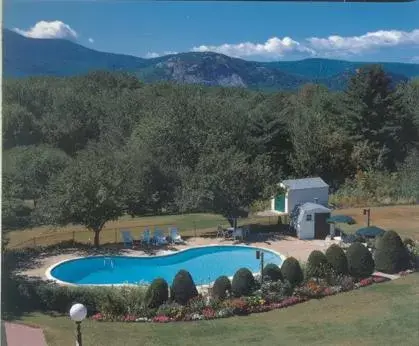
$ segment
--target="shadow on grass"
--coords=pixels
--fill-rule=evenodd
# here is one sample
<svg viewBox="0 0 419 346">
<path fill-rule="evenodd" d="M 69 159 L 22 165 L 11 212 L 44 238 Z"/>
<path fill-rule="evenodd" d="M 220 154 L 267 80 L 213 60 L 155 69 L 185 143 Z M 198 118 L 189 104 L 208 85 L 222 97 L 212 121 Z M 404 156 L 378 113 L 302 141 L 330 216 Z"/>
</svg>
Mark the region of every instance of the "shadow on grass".
<svg viewBox="0 0 419 346">
<path fill-rule="evenodd" d="M 255 224 L 246 225 L 250 231 L 248 236 L 244 240 L 240 241 L 235 241 L 234 244 L 243 244 L 250 245 L 256 243 L 265 243 L 269 245 L 274 241 L 282 240 L 286 240 L 290 237 L 296 237 L 295 231 L 294 231 L 287 225 L 275 224 L 277 225 Z M 210 239 L 217 239 L 217 230 L 201 233 L 199 236 L 203 238 Z M 182 237 L 187 241 L 194 236 L 186 236 Z M 233 238 L 228 238 L 226 239 L 230 240 Z"/>
</svg>

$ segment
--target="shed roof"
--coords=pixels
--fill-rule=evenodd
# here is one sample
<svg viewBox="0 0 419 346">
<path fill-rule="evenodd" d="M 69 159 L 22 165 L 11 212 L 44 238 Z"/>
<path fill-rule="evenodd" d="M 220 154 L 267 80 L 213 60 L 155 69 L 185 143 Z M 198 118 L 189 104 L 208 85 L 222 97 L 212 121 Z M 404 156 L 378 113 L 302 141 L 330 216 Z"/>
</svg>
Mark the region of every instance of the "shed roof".
<svg viewBox="0 0 419 346">
<path fill-rule="evenodd" d="M 320 177 L 315 177 L 311 178 L 307 178 L 290 180 L 284 180 L 282 183 L 285 187 L 291 190 L 305 189 L 314 188 L 320 188 L 329 187 L 329 185 L 324 182 Z"/>
<path fill-rule="evenodd" d="M 300 206 L 300 211 L 310 211 L 314 210 L 327 212 L 331 212 L 331 209 L 328 208 L 322 205 L 310 202 L 306 202 L 308 203 L 305 203 Z"/>
</svg>

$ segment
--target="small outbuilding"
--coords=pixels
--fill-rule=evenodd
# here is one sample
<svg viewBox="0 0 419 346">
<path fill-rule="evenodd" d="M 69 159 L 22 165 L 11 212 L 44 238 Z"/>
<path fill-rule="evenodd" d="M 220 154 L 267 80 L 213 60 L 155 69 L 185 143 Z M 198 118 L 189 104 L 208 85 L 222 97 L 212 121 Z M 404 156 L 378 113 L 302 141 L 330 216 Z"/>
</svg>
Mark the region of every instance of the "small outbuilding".
<svg viewBox="0 0 419 346">
<path fill-rule="evenodd" d="M 330 233 L 330 224 L 326 221 L 330 217 L 331 211 L 330 209 L 322 205 L 309 202 L 298 206 L 294 212 L 295 214 L 292 221 L 292 226 L 295 230 L 298 238 L 307 240 L 312 239 L 325 239 Z"/>
<path fill-rule="evenodd" d="M 311 177 L 313 178 L 308 178 L 289 180 L 285 180 L 279 184 L 283 191 L 283 193 L 273 197 L 271 200 L 271 211 L 278 213 L 289 214 L 291 213 L 296 205 L 302 204 L 308 202 L 313 202 L 324 206 L 328 206 L 329 190 L 329 185 L 323 181 L 320 177 Z"/>
</svg>

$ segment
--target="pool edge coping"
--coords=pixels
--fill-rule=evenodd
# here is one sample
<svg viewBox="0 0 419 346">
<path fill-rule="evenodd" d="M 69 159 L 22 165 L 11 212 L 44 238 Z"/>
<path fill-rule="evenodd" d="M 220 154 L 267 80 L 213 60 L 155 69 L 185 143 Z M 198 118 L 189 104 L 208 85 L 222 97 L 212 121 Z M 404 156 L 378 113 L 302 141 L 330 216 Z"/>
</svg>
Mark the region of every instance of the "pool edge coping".
<svg viewBox="0 0 419 346">
<path fill-rule="evenodd" d="M 45 272 L 45 275 L 48 280 L 64 286 L 81 287 L 112 287 L 135 286 L 142 286 L 146 287 L 150 284 L 131 284 L 127 283 L 117 284 L 76 284 L 60 280 L 54 277 L 51 273 L 54 268 L 64 263 L 81 259 L 97 257 L 116 257 L 139 258 L 149 258 L 164 257 L 171 256 L 194 249 L 200 248 L 211 247 L 236 247 L 251 248 L 257 250 L 263 250 L 274 254 L 281 258 L 282 261 L 281 266 L 286 259 L 288 257 L 274 250 L 267 248 L 248 245 L 236 244 L 209 244 L 207 245 L 200 245 L 187 248 L 175 251 L 170 253 L 158 255 L 152 255 L 130 256 L 108 256 L 104 255 L 90 256 L 81 256 L 73 258 L 60 261 L 48 267 Z M 215 280 L 207 284 L 199 285 L 195 286 L 200 289 L 206 289 L 210 287 L 215 281 Z M 261 274 L 258 272 L 253 274 L 254 276 L 258 276 Z M 232 280 L 233 276 L 229 277 L 229 279 Z"/>
</svg>

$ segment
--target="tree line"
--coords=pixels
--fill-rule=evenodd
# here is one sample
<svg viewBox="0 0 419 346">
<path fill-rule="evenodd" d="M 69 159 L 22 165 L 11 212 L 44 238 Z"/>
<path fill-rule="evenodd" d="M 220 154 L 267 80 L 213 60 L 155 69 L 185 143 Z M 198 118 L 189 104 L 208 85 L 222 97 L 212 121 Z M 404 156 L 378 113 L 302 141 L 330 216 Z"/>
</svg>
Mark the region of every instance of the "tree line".
<svg viewBox="0 0 419 346">
<path fill-rule="evenodd" d="M 105 223 L 124 214 L 145 215 L 167 212 L 215 212 L 226 216 L 244 213 L 254 201 L 269 198 L 275 191 L 277 183 L 282 179 L 320 175 L 335 191 L 361 172 L 379 172 L 383 174 L 398 174 L 408 182 L 417 181 L 419 129 L 419 82 L 415 80 L 393 87 L 390 79 L 380 67 L 374 65 L 362 68 L 353 76 L 344 92 L 333 92 L 320 85 L 305 85 L 297 92 L 276 92 L 266 93 L 234 88 L 214 88 L 163 83 L 144 84 L 132 75 L 97 71 L 83 76 L 61 78 L 41 77 L 5 81 L 3 91 L 3 226 L 10 229 L 39 224 L 80 224 L 95 232 L 95 243 L 99 244 L 99 233 Z M 404 193 L 418 195 L 418 183 Z"/>
</svg>

